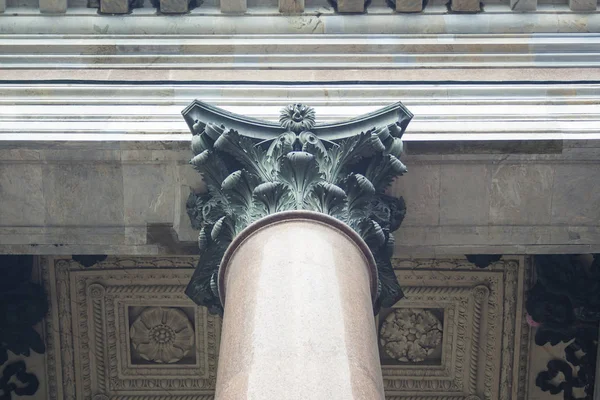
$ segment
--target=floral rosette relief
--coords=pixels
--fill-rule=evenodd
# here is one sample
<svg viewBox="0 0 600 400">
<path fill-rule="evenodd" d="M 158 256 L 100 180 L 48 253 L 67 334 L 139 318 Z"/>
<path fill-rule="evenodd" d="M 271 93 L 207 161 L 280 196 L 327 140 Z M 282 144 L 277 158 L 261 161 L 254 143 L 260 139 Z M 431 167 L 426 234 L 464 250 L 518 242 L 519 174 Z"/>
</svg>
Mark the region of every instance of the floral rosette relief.
<svg viewBox="0 0 600 400">
<path fill-rule="evenodd" d="M 194 330 L 186 314 L 182 311 L 176 308 L 164 307 L 150 307 L 143 310 L 142 312 L 130 327 L 130 337 L 133 348 L 143 359 L 158 363 L 175 363 L 179 361 L 187 355 L 193 347 L 194 343 Z"/>
<path fill-rule="evenodd" d="M 396 309 L 387 316 L 381 326 L 380 335 L 380 342 L 387 355 L 398 361 L 405 362 L 419 362 L 423 361 L 434 352 L 437 347 L 441 344 L 443 327 L 439 319 L 432 312 L 422 309 L 402 309 Z"/>
</svg>

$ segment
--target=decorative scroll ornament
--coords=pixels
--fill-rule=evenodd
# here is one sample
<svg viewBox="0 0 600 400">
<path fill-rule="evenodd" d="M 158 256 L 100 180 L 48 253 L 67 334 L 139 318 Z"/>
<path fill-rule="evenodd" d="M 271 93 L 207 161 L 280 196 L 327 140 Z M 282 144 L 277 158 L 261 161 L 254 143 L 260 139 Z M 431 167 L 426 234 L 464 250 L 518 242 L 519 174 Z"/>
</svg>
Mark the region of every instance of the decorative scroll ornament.
<svg viewBox="0 0 600 400">
<path fill-rule="evenodd" d="M 174 363 L 180 360 L 188 354 L 193 347 L 194 343 L 194 330 L 188 318 L 183 311 L 175 308 L 155 307 L 149 307 L 142 312 L 132 325 L 130 329 L 130 335 L 133 347 L 142 358 L 149 361 L 153 361 L 157 363 Z"/>
<path fill-rule="evenodd" d="M 43 355 L 46 349 L 44 341 L 34 327 L 42 320 L 48 311 L 48 304 L 45 290 L 38 284 L 30 281 L 33 267 L 33 256 L 17 255 L 1 255 L 0 260 L 0 272 L 3 278 L 0 282 L 0 368 L 0 395 L 0 399 L 11 399 L 11 393 L 18 395 L 32 395 L 37 391 L 39 384 L 37 377 L 27 372 L 25 361 L 20 361 L 8 364 L 9 352 L 18 355 L 29 357 L 32 351 Z"/>
<path fill-rule="evenodd" d="M 600 321 L 600 254 L 594 254 L 591 263 L 585 262 L 585 257 L 570 255 L 541 255 L 535 257 L 537 282 L 528 292 L 526 302 L 527 320 L 530 325 L 536 328 L 535 343 L 541 347 L 547 343 L 555 345 L 561 342 L 571 342 L 565 349 L 565 361 L 560 359 L 552 360 L 547 364 L 547 370 L 540 372 L 536 379 L 536 385 L 543 390 L 555 394 L 562 392 L 565 400 L 574 400 L 578 398 L 592 399 L 595 383 L 595 375 L 598 340 L 598 325 Z M 573 394 L 575 388 L 582 388 L 586 397 L 579 397 Z M 555 379 L 560 372 L 564 379 L 557 383 Z"/>
<path fill-rule="evenodd" d="M 251 223 L 267 215 L 283 211 L 303 209 L 324 213 L 343 221 L 361 235 L 373 253 L 378 267 L 379 289 L 376 313 L 381 306 L 390 307 L 403 296 L 390 261 L 394 246 L 392 232 L 399 228 L 405 214 L 404 200 L 386 195 L 385 191 L 394 178 L 408 171 L 400 159 L 403 148 L 401 137 L 412 116 L 400 102 L 373 113 L 342 123 L 315 126 L 315 113 L 313 109 L 301 104 L 294 104 L 282 109 L 279 125 L 235 115 L 201 102 L 194 102 L 182 112 L 193 134 L 191 147 L 194 155 L 190 162 L 203 176 L 208 189 L 208 194 L 191 194 L 186 207 L 193 227 L 200 230 L 198 241 L 201 258 L 186 292 L 197 304 L 208 307 L 210 312 L 221 314 L 223 309 L 218 296 L 217 273 L 222 256 L 232 239 Z"/>
</svg>

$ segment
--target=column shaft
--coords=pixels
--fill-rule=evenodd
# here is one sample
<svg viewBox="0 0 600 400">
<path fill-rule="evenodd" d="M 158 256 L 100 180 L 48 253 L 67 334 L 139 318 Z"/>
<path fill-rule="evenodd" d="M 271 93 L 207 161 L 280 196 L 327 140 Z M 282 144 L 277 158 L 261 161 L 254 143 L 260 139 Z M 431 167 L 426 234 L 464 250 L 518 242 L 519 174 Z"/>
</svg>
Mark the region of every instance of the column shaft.
<svg viewBox="0 0 600 400">
<path fill-rule="evenodd" d="M 363 241 L 349 228 L 333 218 L 312 212 L 286 212 L 267 217 L 250 226 L 235 239 L 226 253 L 220 271 L 220 288 L 225 307 L 218 371 L 216 400 L 292 400 L 309 398 L 315 400 L 384 400 L 383 386 L 372 307 L 373 292 L 376 287 L 376 272 L 372 256 Z"/>
</svg>

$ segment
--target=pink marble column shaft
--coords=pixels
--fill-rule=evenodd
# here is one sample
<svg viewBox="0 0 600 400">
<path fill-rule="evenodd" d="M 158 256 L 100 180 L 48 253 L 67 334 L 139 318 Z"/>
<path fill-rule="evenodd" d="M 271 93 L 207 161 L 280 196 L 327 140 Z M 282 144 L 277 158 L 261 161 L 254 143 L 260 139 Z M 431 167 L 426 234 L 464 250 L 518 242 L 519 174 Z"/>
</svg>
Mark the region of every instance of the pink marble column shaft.
<svg viewBox="0 0 600 400">
<path fill-rule="evenodd" d="M 357 234 L 344 224 L 326 215 L 307 211 L 292 211 L 268 216 L 249 227 L 236 238 L 225 254 L 219 276 L 220 294 L 225 306 L 219 361 L 216 394 L 216 400 L 295 400 L 300 399 L 323 400 L 384 400 L 383 386 L 372 307 L 377 285 L 375 263 L 369 250 Z"/>
</svg>

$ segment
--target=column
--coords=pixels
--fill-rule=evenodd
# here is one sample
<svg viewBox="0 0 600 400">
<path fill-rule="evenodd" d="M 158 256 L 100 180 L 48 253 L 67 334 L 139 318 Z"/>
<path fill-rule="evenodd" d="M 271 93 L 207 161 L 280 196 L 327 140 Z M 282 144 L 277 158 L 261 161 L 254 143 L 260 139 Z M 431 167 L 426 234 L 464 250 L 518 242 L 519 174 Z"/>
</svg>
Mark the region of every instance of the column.
<svg viewBox="0 0 600 400">
<path fill-rule="evenodd" d="M 385 191 L 394 178 L 408 171 L 399 158 L 403 148 L 401 137 L 412 116 L 400 102 L 348 121 L 316 125 L 315 109 L 299 103 L 289 105 L 281 110 L 279 123 L 249 119 L 195 100 L 182 113 L 193 134 L 191 145 L 194 157 L 189 161 L 203 176 L 209 192 L 199 195 L 191 194 L 186 204 L 193 228 L 198 229 L 199 262 L 185 292 L 196 303 L 224 316 L 216 388 L 216 400 L 292 400 L 309 398 L 317 400 L 385 400 L 373 317 L 380 307 L 390 307 L 403 297 L 390 259 L 394 248 L 393 232 L 399 228 L 406 211 L 404 200 L 386 195 Z"/>
<path fill-rule="evenodd" d="M 310 211 L 290 211 L 265 217 L 247 228 L 231 244 L 224 256 L 219 276 L 221 299 L 225 305 L 216 393 L 216 400 L 260 399 L 269 400 L 275 399 L 288 400 L 307 398 L 329 400 L 384 400 L 384 394 L 373 313 L 373 301 L 377 293 L 377 277 L 374 259 L 364 241 L 346 225 L 331 217 Z"/>
</svg>

